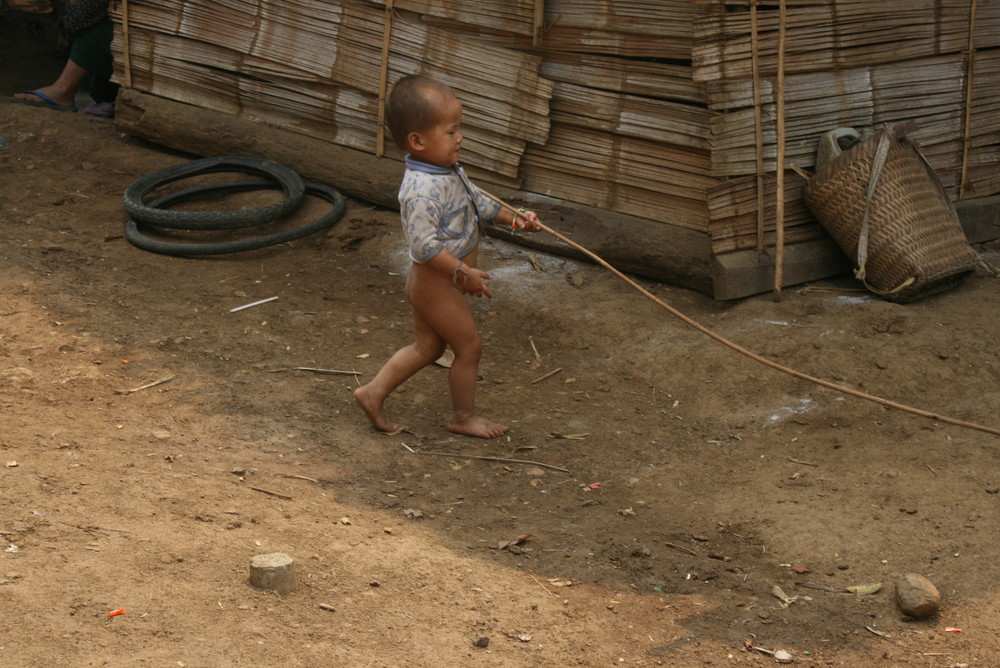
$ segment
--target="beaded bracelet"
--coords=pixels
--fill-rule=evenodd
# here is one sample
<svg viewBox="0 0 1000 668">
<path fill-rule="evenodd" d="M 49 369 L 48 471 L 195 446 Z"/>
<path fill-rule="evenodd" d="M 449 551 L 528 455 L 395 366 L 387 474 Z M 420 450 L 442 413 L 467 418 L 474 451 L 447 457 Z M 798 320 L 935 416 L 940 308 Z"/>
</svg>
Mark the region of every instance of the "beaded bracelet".
<svg viewBox="0 0 1000 668">
<path fill-rule="evenodd" d="M 523 213 L 525 210 L 523 207 L 519 207 L 513 216 L 511 225 L 512 229 L 516 229 L 517 225 L 516 224 L 517 218 L 519 213 Z"/>
<path fill-rule="evenodd" d="M 457 276 L 460 271 L 465 277 L 467 281 L 468 277 L 468 273 L 463 269 L 464 263 L 463 261 L 459 261 L 458 265 L 454 269 L 451 274 L 451 281 L 453 284 L 457 284 Z"/>
</svg>

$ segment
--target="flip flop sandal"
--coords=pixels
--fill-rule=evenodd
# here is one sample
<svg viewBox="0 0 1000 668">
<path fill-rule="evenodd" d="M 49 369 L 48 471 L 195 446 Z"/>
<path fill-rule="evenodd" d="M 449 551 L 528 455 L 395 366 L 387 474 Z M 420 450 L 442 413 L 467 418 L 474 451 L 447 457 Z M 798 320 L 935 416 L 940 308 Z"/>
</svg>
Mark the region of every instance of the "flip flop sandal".
<svg viewBox="0 0 1000 668">
<path fill-rule="evenodd" d="M 8 99 L 13 102 L 52 109 L 58 111 L 64 111 L 77 112 L 77 107 L 68 105 L 60 105 L 47 95 L 38 91 L 28 90 L 22 92 L 22 94 L 33 95 L 40 98 L 41 102 L 22 99 L 12 96 Z"/>
</svg>

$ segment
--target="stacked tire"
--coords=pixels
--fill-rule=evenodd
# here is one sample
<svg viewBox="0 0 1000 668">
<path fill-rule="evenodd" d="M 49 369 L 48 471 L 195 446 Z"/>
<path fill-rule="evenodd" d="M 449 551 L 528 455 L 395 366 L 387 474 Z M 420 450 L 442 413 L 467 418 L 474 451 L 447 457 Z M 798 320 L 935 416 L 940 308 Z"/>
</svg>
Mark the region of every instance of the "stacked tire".
<svg viewBox="0 0 1000 668">
<path fill-rule="evenodd" d="M 135 246 L 154 253 L 188 257 L 233 253 L 258 249 L 301 238 L 331 226 L 343 217 L 347 201 L 336 189 L 322 184 L 303 181 L 299 175 L 289 168 L 274 162 L 255 158 L 224 156 L 190 161 L 163 169 L 138 179 L 127 188 L 123 197 L 124 208 L 129 217 L 125 227 L 125 238 Z M 149 235 L 154 231 L 170 231 L 176 239 L 176 230 L 197 231 L 243 230 L 280 221 L 298 210 L 306 194 L 329 202 L 331 209 L 322 216 L 301 226 L 232 240 L 212 241 L 177 241 Z M 224 211 L 187 211 L 171 209 L 172 205 L 201 198 L 256 190 L 282 190 L 283 196 L 281 200 L 254 208 Z M 185 179 L 219 172 L 236 172 L 259 177 L 254 179 L 207 184 L 185 188 L 145 202 L 148 195 L 161 187 Z"/>
</svg>

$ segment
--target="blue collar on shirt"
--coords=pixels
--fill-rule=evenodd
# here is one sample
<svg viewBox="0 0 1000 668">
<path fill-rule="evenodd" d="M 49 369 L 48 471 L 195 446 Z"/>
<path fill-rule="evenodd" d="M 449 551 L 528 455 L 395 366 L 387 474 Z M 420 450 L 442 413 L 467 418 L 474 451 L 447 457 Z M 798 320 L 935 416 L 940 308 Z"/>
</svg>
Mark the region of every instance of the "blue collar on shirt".
<svg viewBox="0 0 1000 668">
<path fill-rule="evenodd" d="M 444 167 L 423 162 L 412 158 L 410 154 L 405 155 L 405 163 L 407 168 L 432 174 L 451 174 L 457 172 L 460 167 L 457 163 L 454 168 Z"/>
</svg>

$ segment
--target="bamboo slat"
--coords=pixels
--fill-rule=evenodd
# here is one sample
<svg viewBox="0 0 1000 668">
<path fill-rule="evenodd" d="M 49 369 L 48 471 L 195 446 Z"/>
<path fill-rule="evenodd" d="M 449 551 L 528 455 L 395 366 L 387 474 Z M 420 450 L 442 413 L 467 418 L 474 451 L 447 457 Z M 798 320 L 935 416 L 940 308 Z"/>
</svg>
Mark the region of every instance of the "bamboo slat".
<svg viewBox="0 0 1000 668">
<path fill-rule="evenodd" d="M 587 127 L 605 132 L 669 144 L 704 149 L 708 148 L 709 126 L 712 114 L 705 108 L 630 95 L 624 95 L 571 84 L 558 83 L 554 86 L 551 104 L 552 120 L 563 124 Z"/>
<path fill-rule="evenodd" d="M 969 197 L 983 196 L 1000 192 L 1000 107 L 1000 50 L 977 51 L 974 68 L 972 98 L 973 102 L 969 111 L 969 150 L 964 194 Z M 991 3 L 980 3 L 980 10 L 986 9 Z M 980 12 L 979 21 L 983 18 Z"/>
<path fill-rule="evenodd" d="M 718 183 L 708 173 L 709 162 L 706 151 L 672 146 L 600 132 L 584 128 L 554 124 L 549 140 L 544 146 L 528 148 L 524 160 L 524 177 L 534 191 L 552 194 L 559 192 L 559 179 L 564 177 L 567 188 L 572 190 L 572 200 L 617 211 L 671 222 L 691 229 L 706 230 L 708 220 L 705 199 L 707 190 Z"/>
<path fill-rule="evenodd" d="M 714 254 L 722 254 L 757 247 L 758 221 L 757 184 L 756 175 L 727 180 L 709 190 L 707 200 L 711 221 L 709 228 Z M 786 173 L 784 204 L 785 243 L 792 244 L 819 238 L 827 234 L 805 206 L 801 196 L 805 180 L 793 173 Z M 773 247 L 776 241 L 776 180 L 771 177 L 765 179 L 764 196 L 764 235 L 765 245 Z"/>
<path fill-rule="evenodd" d="M 536 0 L 492 0 L 488 3 L 472 2 L 465 0 L 394 0 L 394 7 L 399 10 L 404 10 L 433 19 L 442 19 L 436 25 L 448 25 L 461 32 L 462 27 L 454 25 L 457 23 L 495 31 L 525 35 L 530 35 L 534 27 Z M 386 5 L 388 0 L 372 0 L 375 4 Z"/>
<path fill-rule="evenodd" d="M 691 57 L 693 20 L 700 11 L 687 0 L 544 0 L 544 22 L 539 39 L 535 42 L 530 31 L 516 36 L 463 26 L 458 28 L 467 34 L 473 34 L 486 42 L 521 49 L 541 48 L 546 54 L 563 53 L 582 53 L 633 58 L 666 59 L 689 61 Z M 441 19 L 430 18 L 429 23 L 441 26 Z"/>
<path fill-rule="evenodd" d="M 550 80 L 590 87 L 596 89 L 654 98 L 705 105 L 707 101 L 703 85 L 691 80 L 691 66 L 629 59 L 582 53 L 546 53 L 542 65 L 541 74 Z"/>
</svg>

